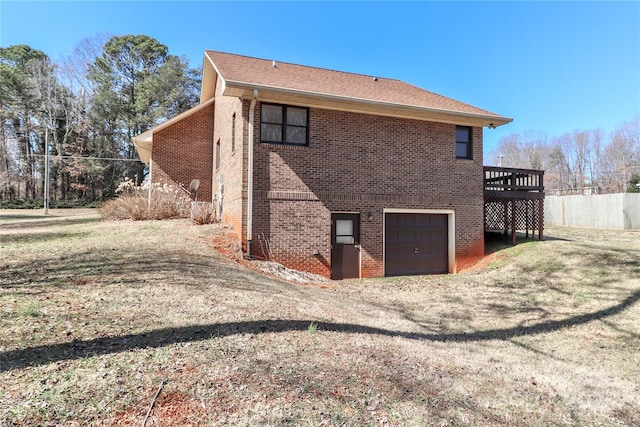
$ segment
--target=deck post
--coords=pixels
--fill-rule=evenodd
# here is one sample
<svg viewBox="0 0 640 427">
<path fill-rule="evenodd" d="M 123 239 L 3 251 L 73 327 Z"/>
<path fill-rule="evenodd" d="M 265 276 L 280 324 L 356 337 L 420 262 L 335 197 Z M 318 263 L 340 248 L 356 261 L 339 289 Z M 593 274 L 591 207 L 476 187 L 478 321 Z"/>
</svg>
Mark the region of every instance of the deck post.
<svg viewBox="0 0 640 427">
<path fill-rule="evenodd" d="M 529 218 L 529 202 L 530 201 L 526 200 L 524 201 L 525 205 L 525 237 L 528 238 L 529 236 L 529 227 L 530 223 Z M 532 241 L 534 236 L 533 235 L 534 233 L 532 232 Z"/>
<path fill-rule="evenodd" d="M 509 225 L 508 216 L 508 201 L 506 201 L 502 203 L 502 204 L 504 208 L 503 211 L 503 224 L 504 228 L 503 235 L 507 235 Z"/>
<path fill-rule="evenodd" d="M 540 199 L 539 202 L 539 213 L 538 211 L 539 219 L 539 241 L 543 241 L 544 239 L 543 235 L 544 223 L 544 199 Z"/>
<path fill-rule="evenodd" d="M 516 245 L 517 241 L 516 226 L 516 202 L 515 200 L 511 200 L 511 224 L 512 244 Z"/>
</svg>

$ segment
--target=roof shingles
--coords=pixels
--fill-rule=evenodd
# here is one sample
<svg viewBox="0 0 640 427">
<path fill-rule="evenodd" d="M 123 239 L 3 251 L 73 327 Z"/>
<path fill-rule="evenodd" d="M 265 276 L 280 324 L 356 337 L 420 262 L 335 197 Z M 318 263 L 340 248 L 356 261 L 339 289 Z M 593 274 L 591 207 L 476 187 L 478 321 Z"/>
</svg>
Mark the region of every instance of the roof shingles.
<svg viewBox="0 0 640 427">
<path fill-rule="evenodd" d="M 280 62 L 208 50 L 205 53 L 213 63 L 227 84 L 238 83 L 249 84 L 307 93 L 333 96 L 356 101 L 366 101 L 469 114 L 505 118 L 496 114 L 450 98 L 422 89 L 399 80 L 376 77 Z"/>
</svg>

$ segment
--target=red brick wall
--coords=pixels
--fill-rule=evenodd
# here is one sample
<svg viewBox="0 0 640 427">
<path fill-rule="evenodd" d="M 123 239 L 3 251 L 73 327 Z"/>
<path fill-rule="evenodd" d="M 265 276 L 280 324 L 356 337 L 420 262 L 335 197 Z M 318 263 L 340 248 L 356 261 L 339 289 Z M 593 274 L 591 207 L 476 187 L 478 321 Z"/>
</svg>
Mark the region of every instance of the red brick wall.
<svg viewBox="0 0 640 427">
<path fill-rule="evenodd" d="M 256 123 L 254 169 L 254 254 L 259 255 L 268 242 L 273 259 L 286 265 L 326 275 L 330 274 L 330 212 L 361 212 L 362 277 L 383 275 L 383 212 L 384 208 L 417 209 L 448 209 L 456 211 L 456 268 L 460 269 L 474 263 L 484 254 L 482 128 L 473 128 L 473 160 L 457 159 L 455 155 L 455 125 L 310 108 L 309 116 L 309 147 L 284 146 L 259 143 L 259 102 L 256 108 Z M 369 220 L 368 211 L 374 215 Z"/>
<path fill-rule="evenodd" d="M 309 113 L 309 147 L 298 147 L 260 143 L 260 102 L 255 108 L 254 162 L 253 255 L 271 258 L 288 266 L 330 276 L 330 252 L 331 212 L 360 212 L 361 218 L 362 277 L 383 276 L 383 209 L 446 209 L 456 211 L 456 266 L 458 270 L 476 262 L 484 253 L 482 139 L 482 128 L 473 129 L 473 160 L 456 159 L 455 154 L 455 125 L 310 108 Z M 188 183 L 194 178 L 200 179 L 199 200 L 209 200 L 218 193 L 217 177 L 223 175 L 223 220 L 233 225 L 246 247 L 246 186 L 248 122 L 250 100 L 242 100 L 216 93 L 216 103 L 154 134 L 153 182 Z M 215 171 L 214 146 L 220 140 L 220 169 Z M 235 150 L 231 151 L 232 117 L 235 112 L 236 136 Z"/>
<path fill-rule="evenodd" d="M 211 201 L 212 196 L 211 187 L 211 171 L 213 124 L 214 106 L 210 105 L 159 131 L 155 132 L 153 136 L 152 169 L 152 179 L 154 183 L 166 183 L 177 187 L 180 182 L 188 187 L 192 179 L 200 179 L 200 185 L 197 196 L 199 201 Z"/>
</svg>

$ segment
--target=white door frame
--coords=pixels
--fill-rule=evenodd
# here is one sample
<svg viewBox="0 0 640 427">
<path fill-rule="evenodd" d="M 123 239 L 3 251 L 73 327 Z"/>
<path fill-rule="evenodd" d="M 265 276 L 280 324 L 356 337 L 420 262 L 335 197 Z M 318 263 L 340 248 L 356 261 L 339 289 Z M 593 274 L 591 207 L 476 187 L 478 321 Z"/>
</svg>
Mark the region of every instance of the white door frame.
<svg viewBox="0 0 640 427">
<path fill-rule="evenodd" d="M 446 214 L 448 221 L 448 273 L 455 273 L 456 269 L 455 236 L 455 211 L 450 209 L 420 209 L 398 208 L 383 208 L 383 265 L 386 269 L 386 213 L 393 213 L 436 214 Z M 384 273 L 386 276 L 386 271 Z"/>
</svg>

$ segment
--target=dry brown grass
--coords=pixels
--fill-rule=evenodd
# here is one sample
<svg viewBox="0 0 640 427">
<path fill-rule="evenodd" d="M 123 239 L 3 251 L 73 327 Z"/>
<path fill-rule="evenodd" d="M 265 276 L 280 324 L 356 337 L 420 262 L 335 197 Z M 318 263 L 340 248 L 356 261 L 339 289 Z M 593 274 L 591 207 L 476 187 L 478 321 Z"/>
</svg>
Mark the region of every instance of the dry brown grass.
<svg viewBox="0 0 640 427">
<path fill-rule="evenodd" d="M 220 224 L 196 226 L 185 220 L 134 222 L 99 222 L 96 213 L 39 217 L 32 212 L 0 211 L 0 419 L 3 425 L 140 425 L 162 380 L 166 380 L 147 425 L 473 425 L 477 426 L 602 425 L 640 425 L 640 232 L 549 229 L 546 242 L 529 242 L 502 250 L 486 268 L 455 275 L 344 281 L 320 285 L 297 285 L 255 272 L 241 261 L 220 255 L 212 248 L 229 230 Z"/>
</svg>

